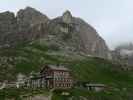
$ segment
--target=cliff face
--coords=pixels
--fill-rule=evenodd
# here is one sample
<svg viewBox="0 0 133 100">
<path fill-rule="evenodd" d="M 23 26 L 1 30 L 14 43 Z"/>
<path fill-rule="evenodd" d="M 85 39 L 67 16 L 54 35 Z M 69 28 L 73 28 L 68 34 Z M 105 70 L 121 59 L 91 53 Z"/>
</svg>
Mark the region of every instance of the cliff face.
<svg viewBox="0 0 133 100">
<path fill-rule="evenodd" d="M 22 9 L 17 13 L 17 17 L 15 18 L 17 18 L 17 22 L 19 26 L 19 30 L 22 32 L 27 32 L 28 30 L 26 29 L 29 29 L 35 25 L 37 24 L 44 23 L 44 24 L 48 22 L 49 21 L 48 17 L 44 15 L 38 11 L 37 12 L 34 8 L 28 7 L 24 9 Z"/>
<path fill-rule="evenodd" d="M 48 44 L 52 44 L 57 46 L 62 50 L 66 52 L 83 53 L 87 55 L 92 55 L 107 58 L 109 53 L 108 47 L 107 46 L 105 42 L 98 34 L 95 29 L 88 24 L 86 22 L 79 18 L 73 17 L 69 11 L 67 11 L 61 16 L 51 20 L 46 16 L 32 8 L 28 7 L 24 9 L 23 9 L 18 12 L 16 18 L 13 13 L 8 12 L 2 13 L 0 15 L 0 43 L 1 47 L 6 45 L 10 46 L 16 44 L 20 42 L 27 41 L 32 41 L 36 39 L 41 39 L 43 38 Z"/>
<path fill-rule="evenodd" d="M 3 45 L 7 46 L 11 43 L 14 43 L 15 42 L 14 39 L 16 37 L 15 33 L 16 34 L 18 30 L 17 26 L 17 22 L 14 14 L 10 12 L 6 11 L 8 12 L 0 13 L 0 46 L 4 46 Z"/>
<path fill-rule="evenodd" d="M 22 9 L 19 11 L 18 12 L 16 17 L 19 31 L 20 37 L 20 41 L 29 41 L 27 42 L 40 38 L 41 36 L 39 32 L 38 34 L 38 30 L 40 29 L 36 29 L 34 30 L 35 25 L 36 26 L 40 26 L 42 23 L 45 27 L 46 25 L 49 21 L 48 17 L 45 15 L 41 13 L 33 8 L 29 7 L 28 7 L 24 9 Z"/>
<path fill-rule="evenodd" d="M 73 17 L 69 11 L 66 11 L 63 15 L 50 21 L 49 26 L 49 33 L 53 36 L 51 37 L 55 38 L 50 40 L 53 41 L 55 40 L 53 39 L 58 39 L 54 41 L 56 41 L 58 40 L 62 45 L 61 47 L 66 50 L 88 54 L 96 56 L 103 57 L 107 58 L 108 56 L 109 51 L 107 46 L 105 42 L 98 34 L 95 29 L 88 24 L 86 22 L 79 18 Z"/>
</svg>

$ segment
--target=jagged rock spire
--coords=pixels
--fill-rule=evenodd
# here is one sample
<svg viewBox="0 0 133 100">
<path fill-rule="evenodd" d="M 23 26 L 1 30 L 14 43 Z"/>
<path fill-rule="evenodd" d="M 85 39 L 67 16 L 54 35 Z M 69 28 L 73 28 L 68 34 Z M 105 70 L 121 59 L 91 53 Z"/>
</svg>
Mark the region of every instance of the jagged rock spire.
<svg viewBox="0 0 133 100">
<path fill-rule="evenodd" d="M 68 24 L 72 22 L 72 16 L 71 12 L 67 10 L 67 11 L 64 12 L 62 16 L 62 19 L 64 23 L 68 23 Z"/>
</svg>

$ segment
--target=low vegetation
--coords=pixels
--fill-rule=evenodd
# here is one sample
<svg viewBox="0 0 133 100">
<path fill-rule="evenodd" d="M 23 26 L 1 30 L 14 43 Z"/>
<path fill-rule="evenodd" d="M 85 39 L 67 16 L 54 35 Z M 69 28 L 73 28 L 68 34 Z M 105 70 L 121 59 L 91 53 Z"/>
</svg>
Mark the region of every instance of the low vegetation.
<svg viewBox="0 0 133 100">
<path fill-rule="evenodd" d="M 109 88 L 108 90 L 101 92 L 92 92 L 81 89 L 80 90 L 75 88 L 69 90 L 70 94 L 69 96 L 62 96 L 60 92 L 57 92 L 57 91 L 53 93 L 53 100 L 67 100 L 71 98 L 73 99 L 71 100 L 81 100 L 85 98 L 93 100 L 132 100 L 133 94 L 132 96 L 133 90 L 133 75 L 131 71 L 122 71 L 120 65 L 112 64 L 112 62 L 107 60 L 95 57 L 89 57 L 78 55 L 78 58 L 77 55 L 61 54 L 62 51 L 58 50 L 54 51 L 49 47 L 45 45 L 39 44 L 38 42 L 34 42 L 34 43 L 19 46 L 15 48 L 10 49 L 1 49 L 0 52 L 1 57 L 7 57 L 7 58 L 6 62 L 3 62 L 3 65 L 0 65 L 1 69 L 0 73 L 1 81 L 4 80 L 10 79 L 12 81 L 16 79 L 16 77 L 15 77 L 18 73 L 22 73 L 28 76 L 31 72 L 39 72 L 41 68 L 44 64 L 62 64 L 68 67 L 71 71 L 71 73 L 75 81 L 80 81 L 85 82 L 83 81 L 88 81 L 92 83 L 99 83 L 106 84 Z M 21 100 L 20 97 L 22 95 L 27 94 L 31 92 L 30 90 L 26 91 L 22 89 L 18 90 L 19 89 L 6 89 L 0 91 L 0 100 L 5 100 L 2 98 L 8 98 L 13 97 L 17 98 L 14 100 Z M 52 55 L 53 52 L 56 53 L 58 52 L 58 55 Z M 3 67 L 5 63 L 6 67 Z M 41 92 L 37 91 L 35 92 L 39 93 Z M 11 66 L 12 64 L 12 67 L 8 67 Z M 35 95 L 33 92 L 32 93 Z"/>
</svg>

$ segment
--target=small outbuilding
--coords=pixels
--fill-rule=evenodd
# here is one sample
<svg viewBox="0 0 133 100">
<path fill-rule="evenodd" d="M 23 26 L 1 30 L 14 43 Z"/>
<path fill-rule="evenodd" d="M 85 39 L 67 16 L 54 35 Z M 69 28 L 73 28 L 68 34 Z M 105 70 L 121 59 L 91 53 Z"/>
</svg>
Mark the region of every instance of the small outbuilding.
<svg viewBox="0 0 133 100">
<path fill-rule="evenodd" d="M 94 91 L 98 92 L 102 91 L 106 89 L 106 85 L 102 84 L 94 84 L 90 83 L 85 85 L 89 91 Z"/>
</svg>

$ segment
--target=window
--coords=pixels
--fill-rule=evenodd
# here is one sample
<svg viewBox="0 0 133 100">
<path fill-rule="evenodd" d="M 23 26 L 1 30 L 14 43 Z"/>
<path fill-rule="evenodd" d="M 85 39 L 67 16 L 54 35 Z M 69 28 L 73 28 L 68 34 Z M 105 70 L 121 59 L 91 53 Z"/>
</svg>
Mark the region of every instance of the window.
<svg viewBox="0 0 133 100">
<path fill-rule="evenodd" d="M 58 83 L 57 82 L 56 86 L 59 87 Z"/>
</svg>

